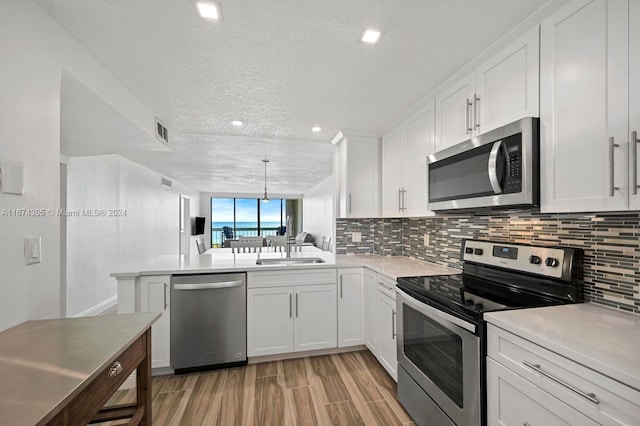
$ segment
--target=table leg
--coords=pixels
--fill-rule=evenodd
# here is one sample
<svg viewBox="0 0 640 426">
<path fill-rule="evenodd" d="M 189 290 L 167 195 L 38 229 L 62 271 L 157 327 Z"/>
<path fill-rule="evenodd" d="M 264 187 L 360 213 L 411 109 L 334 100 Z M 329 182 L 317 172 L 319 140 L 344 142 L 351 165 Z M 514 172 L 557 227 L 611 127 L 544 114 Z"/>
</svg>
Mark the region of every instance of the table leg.
<svg viewBox="0 0 640 426">
<path fill-rule="evenodd" d="M 140 425 L 151 426 L 152 422 L 152 403 L 151 380 L 151 359 L 152 355 L 151 344 L 151 327 L 144 333 L 145 358 L 137 368 L 136 380 L 137 400 L 138 408 L 143 408 L 144 412 Z"/>
</svg>

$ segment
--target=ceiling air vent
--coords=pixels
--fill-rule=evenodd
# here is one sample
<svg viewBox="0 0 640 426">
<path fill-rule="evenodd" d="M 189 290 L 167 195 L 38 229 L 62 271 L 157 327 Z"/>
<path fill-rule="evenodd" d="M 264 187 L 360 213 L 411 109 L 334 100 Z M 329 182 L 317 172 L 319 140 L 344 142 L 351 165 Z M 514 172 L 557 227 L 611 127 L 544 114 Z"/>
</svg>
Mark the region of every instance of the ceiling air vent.
<svg viewBox="0 0 640 426">
<path fill-rule="evenodd" d="M 166 178 L 162 177 L 161 178 L 161 184 L 163 187 L 170 188 L 172 187 L 172 181 Z"/>
<path fill-rule="evenodd" d="M 169 141 L 168 130 L 166 126 L 156 117 L 155 118 L 156 138 L 165 145 L 169 147 Z"/>
</svg>

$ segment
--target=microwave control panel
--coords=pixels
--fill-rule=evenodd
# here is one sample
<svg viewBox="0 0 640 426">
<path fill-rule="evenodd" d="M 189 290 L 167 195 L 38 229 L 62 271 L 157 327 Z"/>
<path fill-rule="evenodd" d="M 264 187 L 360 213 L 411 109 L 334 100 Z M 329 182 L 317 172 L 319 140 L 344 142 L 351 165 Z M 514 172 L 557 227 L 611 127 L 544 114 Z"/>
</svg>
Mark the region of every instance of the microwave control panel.
<svg viewBox="0 0 640 426">
<path fill-rule="evenodd" d="M 522 134 L 516 134 L 503 139 L 503 144 L 507 155 L 506 162 L 505 178 L 503 185 L 503 193 L 507 194 L 512 193 L 518 193 L 522 191 Z"/>
</svg>

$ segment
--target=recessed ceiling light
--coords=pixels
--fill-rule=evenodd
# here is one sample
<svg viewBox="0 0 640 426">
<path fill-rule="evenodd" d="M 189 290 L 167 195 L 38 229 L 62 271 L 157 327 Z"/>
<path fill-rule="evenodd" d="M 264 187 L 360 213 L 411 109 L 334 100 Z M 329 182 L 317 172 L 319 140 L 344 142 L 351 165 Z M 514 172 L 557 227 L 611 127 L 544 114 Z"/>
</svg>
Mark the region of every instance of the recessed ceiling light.
<svg viewBox="0 0 640 426">
<path fill-rule="evenodd" d="M 368 44 L 375 44 L 378 42 L 381 35 L 381 32 L 377 30 L 372 29 L 368 29 L 364 31 L 364 32 L 361 39 L 362 42 Z"/>
<path fill-rule="evenodd" d="M 233 125 L 239 127 L 243 125 L 244 123 L 242 121 L 238 120 L 232 120 L 231 123 Z"/>
<path fill-rule="evenodd" d="M 211 20 L 215 20 L 217 21 L 221 19 L 221 11 L 220 6 L 217 2 L 201 0 L 197 2 L 197 7 L 200 14 L 203 18 Z"/>
<path fill-rule="evenodd" d="M 322 129 L 322 128 L 318 126 L 314 126 L 311 128 L 312 132 L 316 132 L 316 133 L 321 131 Z"/>
</svg>

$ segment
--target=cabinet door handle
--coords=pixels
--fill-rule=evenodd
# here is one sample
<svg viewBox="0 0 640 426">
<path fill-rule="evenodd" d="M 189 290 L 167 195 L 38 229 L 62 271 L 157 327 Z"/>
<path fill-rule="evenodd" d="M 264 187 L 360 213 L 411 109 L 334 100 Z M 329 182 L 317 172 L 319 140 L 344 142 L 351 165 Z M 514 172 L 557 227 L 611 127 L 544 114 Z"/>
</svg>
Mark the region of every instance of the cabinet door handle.
<svg viewBox="0 0 640 426">
<path fill-rule="evenodd" d="M 620 146 L 616 144 L 613 137 L 609 137 L 609 157 L 610 179 L 610 196 L 613 197 L 616 190 L 619 190 L 620 188 L 615 186 L 614 178 L 615 179 L 614 173 L 615 169 L 614 152 L 615 148 Z"/>
<path fill-rule="evenodd" d="M 168 286 L 165 282 L 164 287 L 164 310 L 168 309 L 167 308 L 167 290 Z"/>
<path fill-rule="evenodd" d="M 399 188 L 398 191 L 398 211 L 402 211 L 402 188 Z"/>
<path fill-rule="evenodd" d="M 352 195 L 353 194 L 349 193 L 348 198 L 348 213 L 351 213 L 352 211 Z"/>
<path fill-rule="evenodd" d="M 472 105 L 468 97 L 466 100 L 466 134 L 470 134 L 472 130 L 471 125 L 471 113 L 470 108 Z"/>
<path fill-rule="evenodd" d="M 599 404 L 599 401 L 594 393 L 587 393 L 582 391 L 558 378 L 543 370 L 539 364 L 534 364 L 527 361 L 523 361 L 524 365 L 546 377 L 570 390 L 595 404 Z"/>
<path fill-rule="evenodd" d="M 407 209 L 406 204 L 406 194 L 407 192 L 405 188 L 402 188 L 402 209 L 403 211 Z"/>
<path fill-rule="evenodd" d="M 296 319 L 298 316 L 299 303 L 298 300 L 298 293 L 296 293 L 295 296 L 295 307 L 296 315 L 295 313 Z"/>
<path fill-rule="evenodd" d="M 395 319 L 396 314 L 395 310 L 392 310 L 391 321 L 392 319 L 392 340 L 395 339 L 396 335 Z"/>
<path fill-rule="evenodd" d="M 293 308 L 292 297 L 293 297 L 291 293 L 289 295 L 289 313 L 289 317 L 292 318 L 293 312 L 292 314 Z"/>
<path fill-rule="evenodd" d="M 637 196 L 639 184 L 638 184 L 637 167 L 638 169 L 637 150 L 637 146 L 640 142 L 640 139 L 638 139 L 637 131 L 633 131 L 631 134 L 631 141 L 633 164 L 632 174 L 633 178 L 632 183 L 632 194 Z"/>
<path fill-rule="evenodd" d="M 339 292 L 341 300 L 343 297 L 343 276 L 340 276 L 340 290 Z"/>
<path fill-rule="evenodd" d="M 476 130 L 480 127 L 479 118 L 479 104 L 480 98 L 474 92 L 474 127 Z"/>
</svg>

